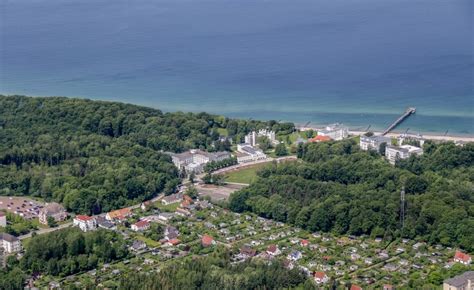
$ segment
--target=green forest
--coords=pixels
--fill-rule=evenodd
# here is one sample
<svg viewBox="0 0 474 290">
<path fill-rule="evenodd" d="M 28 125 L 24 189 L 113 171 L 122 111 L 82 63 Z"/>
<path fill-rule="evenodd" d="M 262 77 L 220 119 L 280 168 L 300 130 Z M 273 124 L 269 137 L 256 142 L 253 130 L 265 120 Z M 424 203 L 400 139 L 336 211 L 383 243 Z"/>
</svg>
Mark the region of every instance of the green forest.
<svg viewBox="0 0 474 290">
<path fill-rule="evenodd" d="M 261 261 L 251 261 L 235 264 L 231 261 L 231 253 L 228 249 L 220 248 L 210 254 L 202 256 L 192 256 L 165 264 L 162 269 L 153 275 L 132 272 L 124 275 L 112 282 L 114 289 L 280 289 L 285 288 L 314 289 L 313 283 L 309 281 L 304 273 L 297 268 L 288 271 L 281 260 L 274 260 L 271 264 Z M 43 235 L 34 236 L 27 247 L 25 256 L 18 261 L 14 256 L 10 256 L 4 269 L 0 269 L 0 289 L 22 289 L 26 279 L 36 272 L 57 277 L 64 277 L 93 269 L 104 264 L 130 257 L 124 241 L 121 235 L 114 232 L 101 230 L 85 233 L 76 228 L 70 228 Z M 95 285 L 83 285 L 77 288 L 71 283 L 66 289 L 97 289 Z"/>
<path fill-rule="evenodd" d="M 125 258 L 129 253 L 124 240 L 120 234 L 111 231 L 101 230 L 85 233 L 77 228 L 70 228 L 46 234 L 34 236 L 26 247 L 24 256 L 18 261 L 15 256 L 9 256 L 5 269 L 0 270 L 0 289 L 23 289 L 24 282 L 27 277 L 35 273 L 40 273 L 55 276 L 62 277 L 96 268 L 100 264 L 108 263 Z"/>
<path fill-rule="evenodd" d="M 39 197 L 45 200 L 61 202 L 69 211 L 85 214 L 94 214 L 107 211 L 149 199 L 160 192 L 171 193 L 179 183 L 179 175 L 166 152 L 179 152 L 194 148 L 212 151 L 229 147 L 220 140 L 219 130 L 224 130 L 237 141 L 241 140 L 249 130 L 268 127 L 279 132 L 291 132 L 295 129 L 293 123 L 279 123 L 275 121 L 262 122 L 251 120 L 235 120 L 205 113 L 166 113 L 155 109 L 120 103 L 56 97 L 46 98 L 35 98 L 20 96 L 0 96 L 0 169 L 0 195 L 18 195 Z"/>
<path fill-rule="evenodd" d="M 314 284 L 306 278 L 304 273 L 296 268 L 291 270 L 286 269 L 281 261 L 276 260 L 269 265 L 267 263 L 259 261 L 248 261 L 244 263 L 231 264 L 229 252 L 222 250 L 213 253 L 209 256 L 195 257 L 182 261 L 177 261 L 167 266 L 155 275 L 138 275 L 134 274 L 121 277 L 119 284 L 119 289 L 216 289 L 290 289 L 298 287 L 298 289 L 314 289 Z"/>
<path fill-rule="evenodd" d="M 401 161 L 394 167 L 384 160 L 375 152 L 360 151 L 354 139 L 345 141 L 306 144 L 298 146 L 298 154 L 305 162 L 288 163 L 270 166 L 260 170 L 258 180 L 246 188 L 232 194 L 229 203 L 231 209 L 238 212 L 251 211 L 268 218 L 290 223 L 311 231 L 319 231 L 358 235 L 364 234 L 391 239 L 401 237 L 422 239 L 431 243 L 460 247 L 468 251 L 474 251 L 474 156 L 474 143 L 460 147 L 450 143 L 436 144 L 427 142 L 424 147 L 425 153 L 421 156 Z M 403 187 L 406 192 L 406 210 L 404 227 L 400 221 L 400 192 Z"/>
</svg>

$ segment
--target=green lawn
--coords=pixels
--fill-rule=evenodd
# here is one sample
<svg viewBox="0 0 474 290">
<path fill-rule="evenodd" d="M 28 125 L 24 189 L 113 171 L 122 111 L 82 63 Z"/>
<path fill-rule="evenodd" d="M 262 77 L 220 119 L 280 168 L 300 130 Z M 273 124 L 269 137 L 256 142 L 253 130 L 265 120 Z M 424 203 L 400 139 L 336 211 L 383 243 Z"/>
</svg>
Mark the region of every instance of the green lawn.
<svg viewBox="0 0 474 290">
<path fill-rule="evenodd" d="M 279 135 L 277 139 L 286 143 L 286 136 L 289 136 L 289 138 L 292 144 L 300 137 L 304 138 L 302 139 L 307 139 L 304 133 L 296 132 L 294 132 L 289 135 Z"/>
<path fill-rule="evenodd" d="M 228 136 L 228 132 L 227 129 L 223 128 L 218 128 L 217 131 L 219 134 L 219 135 L 227 137 Z"/>
<path fill-rule="evenodd" d="M 225 174 L 225 179 L 227 182 L 244 183 L 249 184 L 256 180 L 257 179 L 257 175 L 256 174 L 258 170 L 266 166 L 268 164 L 264 163 L 260 164 L 249 167 L 236 171 Z"/>
<path fill-rule="evenodd" d="M 163 205 L 160 200 L 155 203 L 155 206 L 161 210 L 161 211 L 166 212 L 172 212 L 176 211 L 176 209 L 180 206 L 180 202 L 175 203 L 167 205 Z"/>
<path fill-rule="evenodd" d="M 158 247 L 161 245 L 160 242 L 155 241 L 146 237 L 142 235 L 135 235 L 135 238 L 138 240 L 140 240 L 146 243 L 148 247 L 153 247 L 151 248 Z"/>
</svg>

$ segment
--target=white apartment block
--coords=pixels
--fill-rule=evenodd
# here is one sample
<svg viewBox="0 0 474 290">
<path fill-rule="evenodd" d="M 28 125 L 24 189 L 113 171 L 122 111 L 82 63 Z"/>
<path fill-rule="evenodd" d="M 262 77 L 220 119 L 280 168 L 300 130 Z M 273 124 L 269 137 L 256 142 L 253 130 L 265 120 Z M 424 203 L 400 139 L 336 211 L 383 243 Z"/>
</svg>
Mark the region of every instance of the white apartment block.
<svg viewBox="0 0 474 290">
<path fill-rule="evenodd" d="M 230 153 L 225 151 L 215 152 L 207 152 L 200 150 L 196 150 L 194 149 L 189 151 L 177 154 L 172 154 L 172 160 L 175 166 L 180 170 L 184 169 L 187 173 L 193 172 L 198 173 L 202 172 L 205 164 L 212 161 L 221 161 L 227 159 L 231 157 Z"/>
<path fill-rule="evenodd" d="M 0 212 L 0 227 L 6 227 L 7 223 L 6 216 L 3 212 Z"/>
<path fill-rule="evenodd" d="M 254 131 L 251 132 L 245 136 L 245 144 L 248 144 L 253 147 L 257 145 L 257 137 L 263 137 L 261 136 L 267 137 L 270 141 L 270 142 L 274 144 L 278 144 L 279 143 L 276 139 L 276 135 L 274 131 L 264 129 L 260 129 L 258 132 Z"/>
<path fill-rule="evenodd" d="M 391 164 L 395 164 L 396 161 L 400 159 L 406 159 L 413 155 L 419 155 L 423 154 L 423 149 L 422 149 L 418 147 L 409 145 L 395 146 L 388 145 L 386 148 L 385 152 L 385 156 L 387 159 Z"/>
<path fill-rule="evenodd" d="M 74 218 L 73 222 L 73 226 L 78 226 L 82 231 L 86 232 L 94 230 L 97 228 L 97 223 L 95 219 L 95 218 L 85 215 L 78 215 Z"/>
<path fill-rule="evenodd" d="M 418 142 L 421 147 L 423 147 L 425 140 L 421 135 L 416 135 L 402 134 L 397 137 L 397 141 L 398 145 L 402 145 L 407 141 L 414 141 Z"/>
<path fill-rule="evenodd" d="M 443 285 L 443 290 L 474 290 L 474 271 L 467 271 L 467 272 L 449 279 L 444 280 Z"/>
<path fill-rule="evenodd" d="M 251 162 L 259 160 L 262 160 L 267 158 L 266 154 L 264 153 L 260 150 L 254 147 L 249 144 L 238 144 L 237 149 L 238 153 L 237 151 L 236 155 L 238 163 L 244 163 Z"/>
<path fill-rule="evenodd" d="M 257 142 L 256 143 L 257 135 L 255 131 L 253 131 L 251 132 L 245 136 L 245 143 L 250 145 L 251 146 L 256 146 Z"/>
<path fill-rule="evenodd" d="M 317 135 L 321 136 L 325 136 L 329 137 L 334 140 L 341 140 L 347 138 L 349 134 L 348 132 L 348 128 L 344 127 L 339 124 L 334 124 L 332 125 L 326 126 L 326 128 L 322 130 L 317 130 Z"/>
<path fill-rule="evenodd" d="M 19 239 L 9 234 L 5 233 L 0 233 L 0 245 L 6 253 L 12 253 L 21 251 L 22 249 L 21 243 Z"/>
<path fill-rule="evenodd" d="M 374 150 L 378 152 L 379 152 L 381 144 L 385 143 L 388 145 L 392 144 L 391 143 L 391 139 L 389 137 L 381 136 L 369 136 L 371 137 L 364 136 L 360 136 L 360 140 L 359 145 L 361 149 L 366 151 L 370 150 Z"/>
</svg>

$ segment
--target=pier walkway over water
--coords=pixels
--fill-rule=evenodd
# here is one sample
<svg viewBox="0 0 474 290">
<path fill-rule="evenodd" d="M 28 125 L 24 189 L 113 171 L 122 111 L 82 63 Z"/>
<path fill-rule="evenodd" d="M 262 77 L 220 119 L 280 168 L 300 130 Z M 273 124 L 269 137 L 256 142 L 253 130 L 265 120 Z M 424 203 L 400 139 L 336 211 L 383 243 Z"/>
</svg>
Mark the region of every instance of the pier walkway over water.
<svg viewBox="0 0 474 290">
<path fill-rule="evenodd" d="M 382 133 L 382 136 L 387 134 L 388 133 L 392 130 L 410 115 L 415 113 L 416 112 L 416 108 L 414 107 L 408 107 L 405 112 Z"/>
</svg>

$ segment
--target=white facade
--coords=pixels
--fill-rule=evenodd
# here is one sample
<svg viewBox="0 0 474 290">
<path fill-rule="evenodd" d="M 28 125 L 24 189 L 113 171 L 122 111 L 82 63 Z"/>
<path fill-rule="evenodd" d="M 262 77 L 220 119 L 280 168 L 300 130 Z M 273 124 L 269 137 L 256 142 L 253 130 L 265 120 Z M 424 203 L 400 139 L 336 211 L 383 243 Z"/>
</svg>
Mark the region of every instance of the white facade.
<svg viewBox="0 0 474 290">
<path fill-rule="evenodd" d="M 275 143 L 276 141 L 276 135 L 274 131 L 263 129 L 262 129 L 258 131 L 257 136 L 264 136 L 268 138 L 272 143 Z"/>
<path fill-rule="evenodd" d="M 203 170 L 205 164 L 212 161 L 221 161 L 227 159 L 231 157 L 229 152 L 222 151 L 220 152 L 207 152 L 193 149 L 187 152 L 172 155 L 172 160 L 175 166 L 180 170 L 184 168 L 186 172 L 191 173 L 189 172 L 201 173 Z"/>
<path fill-rule="evenodd" d="M 161 201 L 162 204 L 164 205 L 168 205 L 180 202 L 183 198 L 183 195 L 180 193 L 175 193 L 177 194 L 172 194 L 168 196 L 163 197 Z"/>
<path fill-rule="evenodd" d="M 373 136 L 369 137 L 365 136 L 361 136 L 360 139 L 359 145 L 361 149 L 366 151 L 369 150 L 374 150 L 378 152 L 382 143 L 386 143 L 388 145 L 392 144 L 391 143 L 391 139 L 387 137 L 381 136 Z"/>
<path fill-rule="evenodd" d="M 253 147 L 257 145 L 257 137 L 263 137 L 261 136 L 267 137 L 270 141 L 270 142 L 274 144 L 278 144 L 279 143 L 276 139 L 276 135 L 274 131 L 264 129 L 260 129 L 258 132 L 254 131 L 251 132 L 245 136 L 245 143 L 248 144 Z"/>
<path fill-rule="evenodd" d="M 443 290 L 473 290 L 474 288 L 474 271 L 468 271 L 457 276 L 444 280 L 443 285 Z"/>
<path fill-rule="evenodd" d="M 260 150 L 255 148 L 249 144 L 238 144 L 237 148 L 238 154 L 236 154 L 238 164 L 239 163 L 243 163 L 266 159 L 268 157 Z"/>
<path fill-rule="evenodd" d="M 316 283 L 319 284 L 327 283 L 329 281 L 329 277 L 324 273 L 319 272 L 318 274 L 315 274 L 314 278 Z"/>
<path fill-rule="evenodd" d="M 252 146 L 256 146 L 256 139 L 257 135 L 255 131 L 252 131 L 252 132 L 246 135 L 245 138 L 245 143 L 250 144 Z"/>
<path fill-rule="evenodd" d="M 150 223 L 147 221 L 139 221 L 131 226 L 131 228 L 132 230 L 137 232 L 138 231 L 144 231 L 149 229 L 150 227 Z"/>
<path fill-rule="evenodd" d="M 83 215 L 79 215 L 74 218 L 73 223 L 74 226 L 78 226 L 81 230 L 85 232 L 94 230 L 97 228 L 97 224 L 95 219 L 92 217 Z"/>
<path fill-rule="evenodd" d="M 173 213 L 163 212 L 165 213 L 161 213 L 158 215 L 158 219 L 167 222 L 165 221 L 169 221 L 173 219 L 174 218 L 174 214 Z"/>
<path fill-rule="evenodd" d="M 6 216 L 4 213 L 0 212 L 0 227 L 6 227 L 7 223 Z"/>
<path fill-rule="evenodd" d="M 330 125 L 325 128 L 325 129 L 317 131 L 317 135 L 321 136 L 325 136 L 329 137 L 334 140 L 341 140 L 347 138 L 349 134 L 348 133 L 348 128 L 342 126 L 338 124 L 333 124 L 335 125 Z"/>
<path fill-rule="evenodd" d="M 424 152 L 421 148 L 409 145 L 396 146 L 392 146 L 390 145 L 386 147 L 385 156 L 387 159 L 391 164 L 395 164 L 396 160 L 402 159 L 406 159 L 413 155 L 420 155 Z"/>
<path fill-rule="evenodd" d="M 398 145 L 402 145 L 406 142 L 404 141 L 414 141 L 419 142 L 419 146 L 423 147 L 425 141 L 422 135 L 417 135 L 401 134 L 401 135 L 397 137 L 397 141 Z"/>
<path fill-rule="evenodd" d="M 39 213 L 38 218 L 40 223 L 47 225 L 48 221 L 47 222 L 48 217 L 53 217 L 53 219 L 57 222 L 64 221 L 67 217 L 67 213 L 62 205 L 54 202 L 46 205 Z"/>
<path fill-rule="evenodd" d="M 12 253 L 21 251 L 22 249 L 21 243 L 19 239 L 9 234 L 5 233 L 0 233 L 0 245 L 6 253 Z"/>
</svg>

